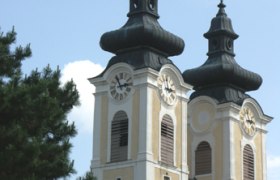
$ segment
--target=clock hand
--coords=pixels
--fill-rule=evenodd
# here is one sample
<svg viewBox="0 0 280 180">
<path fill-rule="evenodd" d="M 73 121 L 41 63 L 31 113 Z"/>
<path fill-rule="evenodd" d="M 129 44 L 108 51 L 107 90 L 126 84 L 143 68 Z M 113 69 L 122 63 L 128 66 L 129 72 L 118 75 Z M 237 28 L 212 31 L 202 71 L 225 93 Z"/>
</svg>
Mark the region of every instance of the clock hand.
<svg viewBox="0 0 280 180">
<path fill-rule="evenodd" d="M 175 91 L 171 88 L 167 87 L 165 87 L 165 91 L 166 90 L 170 93 Z"/>
<path fill-rule="evenodd" d="M 118 86 L 122 91 L 122 85 L 120 83 L 118 76 L 115 77 L 119 86 Z"/>
<path fill-rule="evenodd" d="M 126 87 L 130 86 L 129 85 L 128 83 L 125 83 L 121 86 Z"/>
<path fill-rule="evenodd" d="M 173 91 L 171 89 L 166 87 L 165 90 L 169 93 Z"/>
<path fill-rule="evenodd" d="M 250 124 L 251 125 L 252 124 L 252 120 L 248 120 L 248 121 Z"/>
<path fill-rule="evenodd" d="M 251 120 L 249 119 L 246 120 L 246 121 L 251 124 Z"/>
<path fill-rule="evenodd" d="M 167 79 L 166 78 L 164 82 L 165 86 L 165 89 L 167 92 L 171 92 L 169 90 Z"/>
</svg>

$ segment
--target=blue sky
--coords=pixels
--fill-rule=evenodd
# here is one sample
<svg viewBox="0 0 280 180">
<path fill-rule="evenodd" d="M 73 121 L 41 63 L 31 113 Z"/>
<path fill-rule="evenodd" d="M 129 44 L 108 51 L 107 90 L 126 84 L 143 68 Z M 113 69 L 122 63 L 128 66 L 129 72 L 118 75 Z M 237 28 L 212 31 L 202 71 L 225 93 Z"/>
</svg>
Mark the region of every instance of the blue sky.
<svg viewBox="0 0 280 180">
<path fill-rule="evenodd" d="M 1 31 L 7 32 L 14 26 L 17 33 L 17 45 L 25 45 L 30 43 L 34 55 L 23 63 L 24 72 L 28 74 L 32 69 L 44 67 L 49 64 L 54 68 L 58 65 L 63 71 L 65 79 L 73 78 L 77 83 L 82 96 L 82 106 L 76 109 L 68 116 L 70 121 L 75 121 L 80 134 L 72 140 L 74 146 L 71 156 L 75 161 L 75 167 L 78 171 L 77 175 L 83 175 L 89 168 L 92 151 L 93 94 L 94 88 L 87 82 L 86 78 L 93 76 L 102 70 L 106 65 L 112 54 L 104 51 L 99 47 L 100 36 L 105 32 L 119 28 L 127 21 L 128 0 L 91 0 L 28 0 L 24 1 L 16 0 L 0 0 L 0 21 Z M 280 83 L 279 79 L 280 57 L 280 35 L 279 10 L 280 0 L 225 0 L 227 14 L 232 19 L 234 30 L 240 37 L 235 42 L 236 61 L 243 67 L 260 74 L 264 81 L 260 89 L 249 94 L 257 100 L 266 114 L 274 117 L 272 123 L 268 125 L 267 146 L 269 180 L 279 180 L 280 158 L 279 132 L 280 124 Z M 160 17 L 159 21 L 165 29 L 183 38 L 186 46 L 182 55 L 171 58 L 181 71 L 201 65 L 207 58 L 207 40 L 203 38 L 203 34 L 209 30 L 211 19 L 216 15 L 218 0 L 175 0 L 171 1 L 159 0 L 159 11 Z"/>
</svg>

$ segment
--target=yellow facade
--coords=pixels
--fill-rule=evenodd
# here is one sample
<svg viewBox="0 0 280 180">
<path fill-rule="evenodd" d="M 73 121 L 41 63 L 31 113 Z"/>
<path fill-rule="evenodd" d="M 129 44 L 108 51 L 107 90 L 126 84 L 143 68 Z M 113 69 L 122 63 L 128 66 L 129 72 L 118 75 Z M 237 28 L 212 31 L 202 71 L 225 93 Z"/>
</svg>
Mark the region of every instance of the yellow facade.
<svg viewBox="0 0 280 180">
<path fill-rule="evenodd" d="M 153 148 L 152 146 L 153 152 L 153 158 L 155 162 L 159 162 L 160 160 L 160 119 L 161 103 L 162 103 L 157 90 L 153 90 L 153 101 L 152 99 L 153 105 L 152 104 L 153 110 L 153 115 L 152 113 L 153 121 L 153 136 L 152 140 Z M 182 168 L 182 102 L 178 101 L 177 102 L 174 108 L 175 116 L 177 118 L 172 120 L 175 121 L 174 124 L 176 124 L 176 127 L 174 137 L 176 141 L 175 142 L 175 146 L 174 150 L 177 150 L 173 153 L 175 154 L 174 165 L 177 168 Z M 177 175 L 173 173 L 173 174 L 169 171 L 164 170 L 165 174 L 171 174 L 168 176 L 173 178 L 172 179 L 178 179 L 178 173 Z M 156 177 L 163 177 L 163 170 L 156 169 L 155 174 Z"/>
<path fill-rule="evenodd" d="M 100 131 L 99 138 L 100 142 L 99 151 L 100 164 L 93 167 L 97 172 L 101 172 L 100 178 L 104 180 L 115 180 L 120 177 L 123 180 L 133 180 L 146 172 L 144 179 L 161 180 L 167 175 L 172 180 L 181 180 L 184 168 L 184 179 L 196 177 L 199 180 L 222 180 L 228 177 L 227 173 L 231 173 L 230 177 L 238 180 L 243 178 L 243 149 L 247 142 L 252 146 L 254 152 L 255 176 L 255 180 L 263 180 L 265 169 L 265 152 L 263 152 L 265 144 L 264 139 L 265 131 L 257 130 L 256 134 L 252 137 L 246 135 L 242 128 L 239 118 L 239 113 L 242 107 L 232 103 L 218 104 L 209 97 L 199 97 L 189 102 L 187 111 L 187 100 L 182 97 L 178 97 L 175 104 L 171 105 L 165 104 L 156 86 L 148 86 L 142 84 L 133 88 L 133 92 L 127 100 L 119 104 L 115 101 L 106 93 L 99 93 L 100 113 Z M 110 163 L 111 132 L 110 125 L 115 112 L 123 110 L 127 113 L 129 119 L 128 160 Z M 161 162 L 161 122 L 164 115 L 169 115 L 173 121 L 174 129 L 174 158 L 174 165 L 167 165 Z M 211 153 L 212 169 L 211 174 L 195 175 L 195 151 L 198 145 L 204 141 L 208 142 L 211 148 Z M 251 105 L 252 110 L 258 122 L 262 119 L 268 118 L 260 115 L 260 110 Z M 191 175 L 187 175 L 189 170 Z M 148 176 L 151 172 L 151 177 Z M 185 164 L 188 165 L 187 169 Z M 183 132 L 184 128 L 186 132 Z M 183 144 L 187 142 L 187 145 Z"/>
<path fill-rule="evenodd" d="M 134 177 L 133 172 L 133 167 L 124 167 L 126 168 L 121 168 L 109 170 L 104 170 L 104 174 L 103 176 L 104 180 L 115 180 L 117 178 L 121 178 L 123 180 L 133 180 Z M 121 173 L 121 177 L 120 175 Z"/>
<path fill-rule="evenodd" d="M 222 167 L 224 167 L 223 161 L 224 157 L 223 152 L 224 148 L 223 147 L 223 136 L 224 138 L 223 129 L 223 123 L 224 122 L 220 121 L 216 124 L 216 126 L 213 131 L 213 135 L 215 140 L 215 147 L 212 147 L 212 152 L 213 150 L 215 151 L 211 153 L 214 154 L 215 159 L 212 160 L 212 165 L 214 165 L 214 167 L 212 169 L 212 173 L 216 180 L 217 179 L 222 179 L 224 170 L 226 170 Z"/>
<path fill-rule="evenodd" d="M 217 105 L 210 99 L 206 97 L 200 97 L 189 104 L 189 111 L 188 140 L 188 163 L 190 167 L 192 177 L 195 177 L 199 180 L 210 180 L 223 179 L 228 175 L 224 172 L 234 173 L 230 175 L 231 177 L 238 180 L 243 180 L 243 151 L 246 144 L 248 144 L 252 147 L 254 155 L 254 176 L 256 180 L 261 180 L 265 179 L 265 168 L 266 162 L 264 161 L 266 155 L 264 151 L 265 149 L 265 145 L 264 141 L 265 131 L 256 129 L 256 133 L 252 136 L 247 135 L 242 128 L 241 122 L 239 119 L 239 113 L 244 106 L 249 106 L 248 103 L 240 107 L 230 103 L 221 105 Z M 206 140 L 211 145 L 212 155 L 212 174 L 195 175 L 195 153 L 198 143 Z M 254 113 L 254 117 L 257 122 L 262 122 L 261 118 L 269 118 L 262 115 L 259 107 L 254 102 L 256 101 L 250 100 L 246 100 L 251 103 L 250 107 Z M 207 111 L 207 116 L 203 117 L 206 119 L 202 124 L 199 116 Z M 227 167 L 234 168 L 232 169 L 227 169 Z M 258 127 L 262 129 L 262 126 Z M 228 166 L 229 162 L 231 166 Z"/>
<path fill-rule="evenodd" d="M 234 123 L 234 129 L 235 139 L 234 137 L 235 141 L 234 140 L 235 147 L 234 145 L 235 149 L 235 156 L 239 158 L 234 159 L 236 164 L 235 169 L 236 175 L 235 175 L 237 179 L 242 179 L 242 157 L 241 159 L 242 155 L 242 149 L 241 145 L 242 137 L 243 136 L 242 133 L 239 123 Z"/>
<path fill-rule="evenodd" d="M 153 128 L 152 136 L 153 136 L 152 140 L 153 148 L 152 146 L 153 153 L 153 157 L 154 161 L 159 161 L 160 157 L 159 151 L 160 145 L 159 139 L 160 139 L 159 132 L 160 134 L 159 130 L 160 124 L 159 120 L 160 104 L 161 103 L 159 98 L 158 97 L 158 93 L 157 91 L 153 91 L 153 100 L 152 98 L 153 106 L 152 104 L 153 110 L 152 118 L 153 120 Z"/>
<path fill-rule="evenodd" d="M 107 134 L 108 124 L 108 120 L 107 122 L 108 116 L 108 97 L 105 95 L 104 95 L 100 98 L 102 99 L 101 102 L 101 118 L 102 122 L 101 125 L 100 142 L 103 142 L 101 143 L 100 144 L 100 160 L 101 164 L 106 164 L 107 160 L 107 153 L 109 150 L 109 148 L 107 146 L 108 132 Z"/>
<path fill-rule="evenodd" d="M 180 180 L 179 175 L 174 173 L 172 173 L 169 171 L 159 168 L 155 168 L 155 172 L 156 176 L 155 175 L 155 180 L 163 180 L 164 176 L 167 176 L 171 178 L 171 180 Z"/>
<path fill-rule="evenodd" d="M 151 138 L 150 136 L 152 147 L 151 145 L 152 160 L 154 165 L 153 169 L 148 168 L 146 171 L 153 172 L 155 180 L 163 178 L 163 175 L 170 177 L 174 180 L 179 180 L 181 175 L 182 161 L 182 121 L 183 105 L 180 98 L 178 98 L 173 106 L 163 106 L 162 99 L 157 88 L 149 87 L 145 87 L 149 90 L 146 98 L 152 98 L 148 101 L 152 103 L 147 113 L 151 113 L 152 122 L 151 123 Z M 118 108 L 116 102 L 112 100 L 110 96 L 106 93 L 100 94 L 100 106 L 101 104 L 100 113 L 100 144 L 99 148 L 100 152 L 100 162 L 99 169 L 101 166 L 101 176 L 103 180 L 111 179 L 115 180 L 118 176 L 121 176 L 122 180 L 128 179 L 133 180 L 135 176 L 136 167 L 140 152 L 140 158 L 142 152 L 139 151 L 140 146 L 142 138 L 140 125 L 145 119 L 140 120 L 141 114 L 140 110 L 142 108 L 140 102 L 143 101 L 143 91 L 139 88 L 135 88 L 131 96 L 128 101 L 131 102 L 131 107 L 125 106 L 129 109 L 122 109 L 129 114 L 129 129 L 130 127 L 129 136 L 129 149 L 128 160 L 126 161 L 110 163 L 110 128 L 112 119 L 110 119 L 118 110 L 123 108 Z M 166 114 L 172 116 L 174 127 L 174 165 L 166 166 L 161 164 L 160 145 L 160 140 L 161 118 Z"/>
<path fill-rule="evenodd" d="M 139 90 L 136 90 L 133 97 L 133 109 L 131 122 L 132 124 L 132 128 L 133 130 L 131 136 L 132 140 L 131 141 L 131 159 L 136 161 L 138 152 L 139 136 L 139 101 L 140 97 Z"/>
<path fill-rule="evenodd" d="M 176 136 L 175 134 L 176 140 L 175 144 L 176 146 L 176 158 L 175 162 L 176 162 L 175 166 L 179 168 L 182 168 L 182 137 L 182 106 L 182 102 L 179 101 L 176 106 L 175 113 L 177 119 L 176 126 Z"/>
<path fill-rule="evenodd" d="M 263 162 L 263 149 L 261 148 L 263 145 L 263 135 L 264 134 L 258 133 L 255 138 L 254 141 L 255 146 L 258 147 L 256 150 L 255 165 L 256 163 L 256 178 L 257 176 L 256 180 L 262 180 L 263 178 L 263 164 L 266 162 Z"/>
</svg>

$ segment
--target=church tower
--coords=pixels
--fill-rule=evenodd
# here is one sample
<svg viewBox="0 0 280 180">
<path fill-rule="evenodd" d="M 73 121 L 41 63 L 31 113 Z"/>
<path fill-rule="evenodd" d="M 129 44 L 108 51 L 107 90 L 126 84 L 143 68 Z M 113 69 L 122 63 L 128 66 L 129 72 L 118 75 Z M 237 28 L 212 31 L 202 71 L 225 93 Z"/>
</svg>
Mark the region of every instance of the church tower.
<svg viewBox="0 0 280 180">
<path fill-rule="evenodd" d="M 95 97 L 94 124 L 93 156 L 91 167 L 93 174 L 100 180 L 188 180 L 187 151 L 187 109 L 188 99 L 186 95 L 191 88 L 191 86 L 184 82 L 182 75 L 178 68 L 173 64 L 169 57 L 181 54 L 184 48 L 184 41 L 180 38 L 168 32 L 161 27 L 158 22 L 158 0 L 130 0 L 128 20 L 124 26 L 117 30 L 105 33 L 101 38 L 100 45 L 104 50 L 115 54 L 109 62 L 105 70 L 101 74 L 88 80 L 96 87 Z"/>
<path fill-rule="evenodd" d="M 212 20 L 210 30 L 203 35 L 209 41 L 208 60 L 201 66 L 194 69 L 186 70 L 183 74 L 185 82 L 194 86 L 194 91 L 191 95 L 188 107 L 188 162 L 190 173 L 189 175 L 190 179 L 205 180 L 266 180 L 266 150 L 265 146 L 266 128 L 266 124 L 270 122 L 272 118 L 264 114 L 260 106 L 256 100 L 249 96 L 246 92 L 259 89 L 263 79 L 257 74 L 247 70 L 238 65 L 234 58 L 234 41 L 239 36 L 234 32 L 231 21 L 227 16 L 224 3 L 221 1 L 217 15 Z"/>
</svg>

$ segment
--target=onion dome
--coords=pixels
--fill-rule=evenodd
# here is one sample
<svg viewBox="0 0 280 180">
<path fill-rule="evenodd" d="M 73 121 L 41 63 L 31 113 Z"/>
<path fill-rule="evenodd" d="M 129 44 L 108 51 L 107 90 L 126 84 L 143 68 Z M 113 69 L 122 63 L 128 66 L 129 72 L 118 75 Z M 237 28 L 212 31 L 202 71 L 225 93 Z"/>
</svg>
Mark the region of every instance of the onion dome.
<svg viewBox="0 0 280 180">
<path fill-rule="evenodd" d="M 158 0 L 130 0 L 130 11 L 127 15 L 129 19 L 125 25 L 119 29 L 114 31 L 108 32 L 102 35 L 100 42 L 101 48 L 106 51 L 116 54 L 116 56 L 111 59 L 108 66 L 118 62 L 124 62 L 128 63 L 137 68 L 146 67 L 150 67 L 154 69 L 159 69 L 163 64 L 168 63 L 173 63 L 166 57 L 182 54 L 184 47 L 184 41 L 177 36 L 163 29 L 160 25 L 157 20 L 159 18 L 158 11 Z"/>
<path fill-rule="evenodd" d="M 191 95 L 191 99 L 203 95 L 212 97 L 220 103 L 231 102 L 241 104 L 245 98 L 249 97 L 246 92 L 258 89 L 262 83 L 262 80 L 261 76 L 253 72 L 247 70 L 238 65 L 234 58 L 234 40 L 238 38 L 238 35 L 234 32 L 231 21 L 227 16 L 224 4 L 222 0 L 218 6 L 219 10 L 215 18 L 212 19 L 211 26 L 208 32 L 204 34 L 204 37 L 208 39 L 209 42 L 208 57 L 207 61 L 201 66 L 197 68 L 186 70 L 183 74 L 185 82 L 194 86 L 195 92 Z"/>
</svg>

